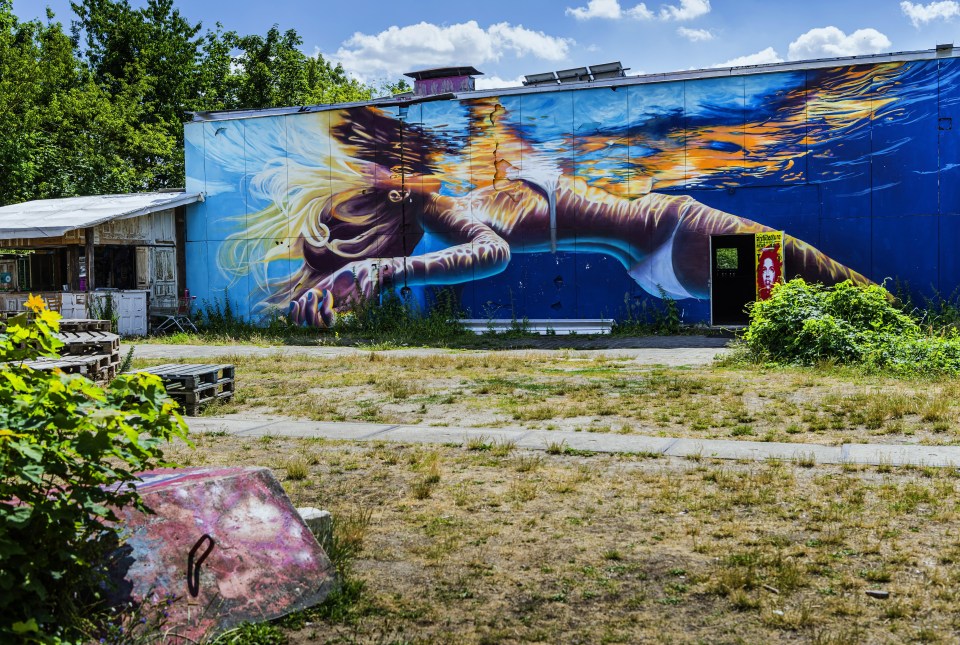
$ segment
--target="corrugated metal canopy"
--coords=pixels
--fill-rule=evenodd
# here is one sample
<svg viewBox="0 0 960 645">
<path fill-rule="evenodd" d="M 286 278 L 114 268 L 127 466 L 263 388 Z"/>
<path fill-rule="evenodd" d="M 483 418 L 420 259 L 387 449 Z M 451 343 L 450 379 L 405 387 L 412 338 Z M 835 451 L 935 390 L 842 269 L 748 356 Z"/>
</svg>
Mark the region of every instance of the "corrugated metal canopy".
<svg viewBox="0 0 960 645">
<path fill-rule="evenodd" d="M 125 219 L 202 201 L 202 193 L 189 194 L 182 192 L 163 192 L 89 196 L 44 200 L 37 200 L 0 207 L 0 239 L 13 239 L 59 237 L 70 231 L 90 227 L 116 219 Z"/>
</svg>

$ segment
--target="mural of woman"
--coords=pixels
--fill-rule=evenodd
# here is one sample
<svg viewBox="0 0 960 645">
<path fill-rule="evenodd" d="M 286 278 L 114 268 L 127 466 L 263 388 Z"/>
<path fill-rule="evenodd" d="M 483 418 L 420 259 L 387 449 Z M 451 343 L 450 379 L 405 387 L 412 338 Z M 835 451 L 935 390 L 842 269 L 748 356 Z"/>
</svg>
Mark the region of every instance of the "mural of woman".
<svg viewBox="0 0 960 645">
<path fill-rule="evenodd" d="M 247 219 L 247 229 L 229 238 L 220 248 L 219 266 L 229 273 L 254 275 L 265 297 L 261 305 L 286 310 L 295 322 L 312 326 L 327 326 L 358 297 L 371 297 L 380 286 L 452 285 L 495 276 L 507 267 L 514 253 L 593 252 L 615 258 L 639 286 L 654 296 L 664 293 L 675 299 L 708 297 L 710 235 L 768 232 L 772 228 L 708 206 L 687 195 L 647 192 L 635 197 L 618 195 L 570 173 L 501 122 L 502 107 L 495 100 L 484 103 L 470 127 L 472 188 L 458 195 L 444 194 L 441 155 L 456 156 L 457 150 L 422 128 L 408 125 L 372 106 L 338 111 L 330 115 L 329 146 L 318 146 L 309 162 L 295 161 L 292 155 L 283 166 L 266 166 L 253 180 L 273 203 Z M 785 259 L 792 274 L 831 284 L 847 279 L 868 284 L 867 278 L 830 258 L 802 240 L 784 236 Z M 269 241 L 280 229 L 294 231 L 295 240 L 288 256 L 303 261 L 299 269 L 280 280 L 255 268 L 271 260 Z M 444 245 L 438 250 L 412 254 L 426 233 Z M 521 156 L 524 172 L 516 172 Z"/>
</svg>

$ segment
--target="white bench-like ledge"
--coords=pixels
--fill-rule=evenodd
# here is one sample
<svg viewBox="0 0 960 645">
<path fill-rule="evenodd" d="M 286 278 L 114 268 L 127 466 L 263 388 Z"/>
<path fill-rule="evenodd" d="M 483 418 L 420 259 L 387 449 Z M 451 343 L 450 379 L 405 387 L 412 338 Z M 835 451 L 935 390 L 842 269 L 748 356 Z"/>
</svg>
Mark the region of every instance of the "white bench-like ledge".
<svg viewBox="0 0 960 645">
<path fill-rule="evenodd" d="M 477 334 L 492 332 L 503 332 L 520 329 L 530 333 L 535 333 L 543 335 L 554 334 L 558 335 L 579 334 L 609 334 L 614 323 L 614 319 L 459 319 L 461 323 L 469 330 Z"/>
</svg>

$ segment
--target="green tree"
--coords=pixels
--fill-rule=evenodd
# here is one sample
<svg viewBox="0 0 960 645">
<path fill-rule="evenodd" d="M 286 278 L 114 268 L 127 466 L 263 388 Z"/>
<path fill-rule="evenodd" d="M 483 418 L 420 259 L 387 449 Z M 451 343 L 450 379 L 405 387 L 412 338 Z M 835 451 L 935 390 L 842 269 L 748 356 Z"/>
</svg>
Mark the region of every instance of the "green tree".
<svg viewBox="0 0 960 645">
<path fill-rule="evenodd" d="M 183 185 L 183 112 L 191 106 L 197 97 L 201 52 L 200 23 L 192 24 L 173 6 L 173 0 L 150 0 L 142 9 L 133 9 L 127 0 L 82 0 L 70 3 L 77 17 L 72 26 L 75 42 L 84 41 L 84 58 L 96 82 L 116 99 L 129 98 L 129 88 L 137 88 L 138 98 L 145 107 L 142 124 L 147 127 L 157 126 L 156 133 L 171 137 L 170 154 L 153 158 L 152 187 L 165 187 Z"/>
<path fill-rule="evenodd" d="M 13 13 L 12 0 L 0 0 L 0 129 L 0 205 L 39 198 L 147 190 L 184 185 L 183 124 L 188 111 L 247 109 L 363 101 L 376 94 L 388 94 L 410 89 L 403 80 L 374 89 L 350 77 L 341 65 L 332 63 L 319 54 L 308 56 L 301 51 L 302 39 L 294 29 L 283 31 L 275 24 L 263 35 L 239 35 L 218 25 L 202 34 L 202 24 L 189 21 L 174 5 L 174 0 L 150 0 L 141 8 L 132 7 L 129 0 L 75 0 L 70 4 L 76 15 L 69 37 L 50 12 L 46 21 L 20 22 Z"/>
<path fill-rule="evenodd" d="M 122 375 L 103 388 L 82 376 L 36 371 L 20 361 L 41 356 L 55 357 L 61 343 L 55 336 L 60 315 L 46 310 L 38 297 L 27 302 L 35 316 L 25 314 L 9 320 L 0 333 L 0 592 L 0 639 L 3 643 L 42 638 L 43 634 L 75 638 L 83 611 L 95 600 L 103 576 L 107 553 L 117 546 L 116 510 L 129 505 L 146 510 L 133 484 L 137 473 L 165 464 L 161 444 L 186 436 L 187 428 L 159 379 L 148 374 Z"/>
<path fill-rule="evenodd" d="M 308 104 L 327 104 L 353 102 L 369 100 L 375 91 L 371 88 L 355 79 L 350 79 L 341 64 L 333 65 L 319 53 L 306 59 L 307 96 L 303 103 Z"/>
<path fill-rule="evenodd" d="M 38 21 L 20 22 L 13 13 L 10 0 L 0 0 L 0 132 L 0 203 L 4 204 L 33 199 L 85 194 L 142 190 L 155 184 L 156 160 L 169 155 L 175 142 L 147 119 L 147 107 L 142 100 L 146 84 L 117 83 L 112 94 L 97 84 L 89 72 L 75 57 L 71 40 L 50 14 L 46 23 Z"/>
</svg>

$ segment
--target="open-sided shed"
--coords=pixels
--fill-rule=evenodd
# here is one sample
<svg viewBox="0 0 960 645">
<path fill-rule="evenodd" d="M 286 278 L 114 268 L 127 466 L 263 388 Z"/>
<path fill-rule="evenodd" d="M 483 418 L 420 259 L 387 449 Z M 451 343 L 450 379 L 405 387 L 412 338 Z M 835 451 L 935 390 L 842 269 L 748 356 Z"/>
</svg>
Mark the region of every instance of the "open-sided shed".
<svg viewBox="0 0 960 645">
<path fill-rule="evenodd" d="M 116 195 L 103 195 L 32 201 L 0 207 L 0 311 L 18 311 L 30 293 L 41 294 L 67 317 L 87 317 L 91 292 L 112 293 L 121 333 L 147 333 L 150 308 L 176 308 L 178 296 L 184 291 L 184 207 L 202 199 L 201 194 L 178 191 Z"/>
</svg>

